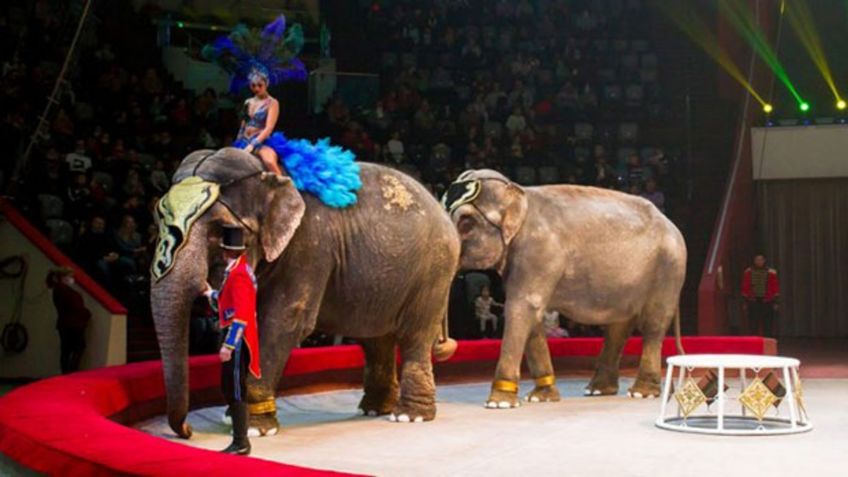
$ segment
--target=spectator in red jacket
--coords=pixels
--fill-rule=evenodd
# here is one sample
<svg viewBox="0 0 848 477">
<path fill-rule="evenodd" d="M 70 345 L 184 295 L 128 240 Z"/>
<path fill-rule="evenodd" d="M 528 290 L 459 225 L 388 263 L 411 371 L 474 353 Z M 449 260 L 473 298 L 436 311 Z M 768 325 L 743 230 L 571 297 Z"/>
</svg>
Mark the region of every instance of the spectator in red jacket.
<svg viewBox="0 0 848 477">
<path fill-rule="evenodd" d="M 63 374 L 71 373 L 78 370 L 83 352 L 86 346 L 85 337 L 85 332 L 91 317 L 91 312 L 85 307 L 82 295 L 73 289 L 74 279 L 72 269 L 64 267 L 50 272 L 47 277 L 47 286 L 53 289 L 53 301 L 58 315 L 56 327 L 60 337 L 60 367 Z"/>
<path fill-rule="evenodd" d="M 741 294 L 746 299 L 743 305 L 747 318 L 748 332 L 765 336 L 774 336 L 774 313 L 778 310 L 779 286 L 777 271 L 766 266 L 766 259 L 764 255 L 759 254 L 754 257 L 754 264 L 745 270 L 743 277 Z"/>
</svg>

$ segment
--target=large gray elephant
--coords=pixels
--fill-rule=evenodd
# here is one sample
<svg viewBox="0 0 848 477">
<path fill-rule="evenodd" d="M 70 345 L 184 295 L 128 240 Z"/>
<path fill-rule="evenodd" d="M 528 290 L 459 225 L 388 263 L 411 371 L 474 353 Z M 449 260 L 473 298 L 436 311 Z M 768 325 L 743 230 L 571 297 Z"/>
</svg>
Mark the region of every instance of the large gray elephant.
<svg viewBox="0 0 848 477">
<path fill-rule="evenodd" d="M 447 310 L 450 284 L 458 266 L 459 238 L 448 216 L 426 189 L 407 175 L 379 165 L 361 163 L 361 187 L 356 205 L 341 209 L 328 207 L 313 195 L 299 192 L 290 178 L 264 172 L 259 160 L 240 149 L 226 148 L 216 151 L 196 151 L 185 158 L 177 170 L 168 197 L 174 210 L 160 219 L 160 243 L 153 269 L 152 310 L 162 355 L 169 425 L 180 437 L 190 437 L 191 429 L 186 420 L 189 405 L 187 365 L 188 319 L 191 302 L 200 294 L 209 273 L 211 256 L 219 250 L 213 244 L 222 223 L 246 227 L 256 260 L 257 298 L 262 379 L 248 378 L 248 395 L 252 427 L 264 435 L 278 430 L 274 400 L 281 374 L 292 349 L 315 329 L 360 339 L 365 354 L 364 395 L 359 406 L 364 413 L 372 415 L 392 414 L 399 421 L 432 420 L 436 411 L 430 348 L 437 342 Z M 402 363 L 400 383 L 396 371 L 396 347 L 400 352 Z"/>
<path fill-rule="evenodd" d="M 658 396 L 660 391 L 661 345 L 670 323 L 674 320 L 679 350 L 679 298 L 685 275 L 686 247 L 681 233 L 654 205 L 639 197 L 599 188 L 567 185 L 521 187 L 493 170 L 473 170 L 464 172 L 449 189 L 444 201 L 459 232 L 462 245 L 460 263 L 462 269 L 496 269 L 503 276 L 505 291 L 505 331 L 492 389 L 486 407 L 507 408 L 519 406 L 518 385 L 522 355 L 526 357 L 536 387 L 524 398 L 530 401 L 554 401 L 559 399 L 553 368 L 542 324 L 544 310 L 555 310 L 578 323 L 606 326 L 604 345 L 586 393 L 590 395 L 615 394 L 618 390 L 618 368 L 623 345 L 635 327 L 641 331 L 644 341 L 638 376 L 629 393 L 635 397 Z"/>
</svg>

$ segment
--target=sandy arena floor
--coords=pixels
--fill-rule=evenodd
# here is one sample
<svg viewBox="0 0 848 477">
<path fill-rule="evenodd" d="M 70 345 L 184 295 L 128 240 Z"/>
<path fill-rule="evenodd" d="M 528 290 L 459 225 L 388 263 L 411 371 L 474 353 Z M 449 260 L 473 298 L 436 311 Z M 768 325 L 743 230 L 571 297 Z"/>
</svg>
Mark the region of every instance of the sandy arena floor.
<svg viewBox="0 0 848 477">
<path fill-rule="evenodd" d="M 254 457 L 319 468 L 387 476 L 567 475 L 572 476 L 793 476 L 797 475 L 844 476 L 848 471 L 848 380 L 818 379 L 804 381 L 807 404 L 815 429 L 807 434 L 765 437 L 730 437 L 691 435 L 657 429 L 653 424 L 659 410 L 659 400 L 633 400 L 622 396 L 586 398 L 581 395 L 585 379 L 566 379 L 558 382 L 565 399 L 558 403 L 527 404 L 514 410 L 491 410 L 481 407 L 490 383 L 447 385 L 438 387 L 439 414 L 434 422 L 419 424 L 396 424 L 381 418 L 357 417 L 354 410 L 362 394 L 359 390 L 339 391 L 277 399 L 284 427 L 278 436 L 252 439 Z M 221 449 L 229 443 L 229 427 L 221 423 L 222 406 L 193 411 L 188 418 L 196 433 L 190 441 L 176 441 L 208 449 Z M 165 438 L 174 439 L 163 416 L 139 424 L 137 428 Z M 530 382 L 522 382 L 522 390 L 530 390 Z M 622 379 L 622 390 L 630 383 Z"/>
</svg>

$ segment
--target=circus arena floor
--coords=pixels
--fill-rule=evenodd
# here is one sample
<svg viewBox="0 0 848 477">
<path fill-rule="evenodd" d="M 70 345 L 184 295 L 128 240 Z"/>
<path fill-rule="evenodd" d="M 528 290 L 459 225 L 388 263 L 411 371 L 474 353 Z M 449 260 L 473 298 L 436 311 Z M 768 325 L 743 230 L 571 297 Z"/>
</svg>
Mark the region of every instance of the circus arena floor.
<svg viewBox="0 0 848 477">
<path fill-rule="evenodd" d="M 9 389 L 0 398 L 0 475 L 177 475 L 232 476 L 235 469 L 243 475 L 287 475 L 323 477 L 339 472 L 349 475 L 412 476 L 653 476 L 844 476 L 848 470 L 848 340 L 782 340 L 778 354 L 800 358 L 805 406 L 814 428 L 810 432 L 780 436 L 722 436 L 681 433 L 655 428 L 660 399 L 630 399 L 623 395 L 636 374 L 641 343 L 637 337 L 627 341 L 622 360 L 621 396 L 585 397 L 581 394 L 592 373 L 592 363 L 600 348 L 600 338 L 550 339 L 562 400 L 555 403 L 528 403 L 517 409 L 495 410 L 483 408 L 500 346 L 495 340 L 462 341 L 450 362 L 436 363 L 438 419 L 427 423 L 391 423 L 386 418 L 360 417 L 355 412 L 360 399 L 363 356 L 358 346 L 297 349 L 292 355 L 283 375 L 284 388 L 277 402 L 282 429 L 276 436 L 252 439 L 254 453 L 248 459 L 214 452 L 228 445 L 230 428 L 222 422 L 218 356 L 197 356 L 189 359 L 192 410 L 188 419 L 195 432 L 190 440 L 177 439 L 166 424 L 161 362 L 153 361 L 97 369 L 46 379 Z M 757 337 L 686 337 L 683 344 L 691 354 L 716 352 L 772 355 L 778 350 L 774 341 Z M 738 379 L 729 375 L 728 412 L 739 411 Z M 662 349 L 666 357 L 674 353 L 674 344 L 669 338 Z M 527 380 L 521 385 L 524 394 L 532 387 Z"/>
<path fill-rule="evenodd" d="M 395 424 L 383 418 L 363 418 L 354 413 L 362 391 L 344 390 L 279 398 L 277 402 L 283 428 L 277 436 L 253 439 L 253 457 L 322 469 L 366 474 L 415 476 L 456 475 L 688 476 L 711 475 L 733 476 L 788 475 L 844 476 L 848 468 L 846 430 L 848 426 L 848 379 L 807 379 L 804 384 L 807 404 L 815 429 L 805 434 L 764 437 L 732 437 L 685 434 L 657 429 L 654 425 L 660 404 L 658 399 L 633 400 L 623 396 L 583 398 L 582 390 L 588 380 L 581 378 L 560 379 L 559 387 L 564 398 L 561 402 L 526 404 L 514 410 L 491 410 L 483 408 L 489 382 L 443 385 L 438 388 L 439 415 L 434 422 L 419 424 Z M 221 449 L 229 443 L 229 427 L 221 422 L 224 407 L 208 407 L 191 412 L 189 419 L 196 433 L 190 441 L 176 440 L 162 416 L 136 424 L 138 429 L 164 438 L 207 449 Z M 521 389 L 530 389 L 533 384 L 524 381 Z M 633 379 L 622 379 L 623 390 Z"/>
</svg>

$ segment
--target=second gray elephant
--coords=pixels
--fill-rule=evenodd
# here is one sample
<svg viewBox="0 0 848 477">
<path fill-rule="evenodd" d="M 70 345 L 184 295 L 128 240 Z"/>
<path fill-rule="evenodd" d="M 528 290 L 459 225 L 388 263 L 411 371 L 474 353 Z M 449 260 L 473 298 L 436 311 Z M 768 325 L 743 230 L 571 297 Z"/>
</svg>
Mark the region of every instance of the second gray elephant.
<svg viewBox="0 0 848 477">
<path fill-rule="evenodd" d="M 638 376 L 629 393 L 635 397 L 658 396 L 660 391 L 661 347 L 669 325 L 675 321 L 678 350 L 682 351 L 679 335 L 679 299 L 685 276 L 687 248 L 679 230 L 651 203 L 639 197 L 600 188 L 562 185 L 523 188 L 493 170 L 473 170 L 464 172 L 449 189 L 445 201 L 461 239 L 461 269 L 496 269 L 503 276 L 506 295 L 504 338 L 491 392 L 487 402 L 487 407 L 506 408 L 519 406 L 518 385 L 522 355 L 526 357 L 536 387 L 525 397 L 531 401 L 554 401 L 559 399 L 552 363 L 542 323 L 543 311 L 554 310 L 580 324 L 606 326 L 603 348 L 586 393 L 592 395 L 616 394 L 618 390 L 618 367 L 624 344 L 634 329 L 640 330 L 644 340 Z"/>
</svg>

